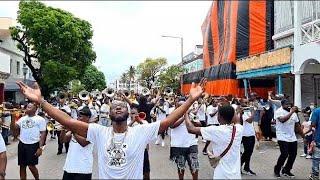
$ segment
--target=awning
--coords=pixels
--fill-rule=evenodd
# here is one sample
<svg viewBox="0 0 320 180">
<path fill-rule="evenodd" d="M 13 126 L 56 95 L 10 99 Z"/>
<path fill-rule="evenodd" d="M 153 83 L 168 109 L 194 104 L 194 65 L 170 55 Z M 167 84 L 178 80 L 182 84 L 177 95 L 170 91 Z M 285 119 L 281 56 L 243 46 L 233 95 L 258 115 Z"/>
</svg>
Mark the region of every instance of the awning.
<svg viewBox="0 0 320 180">
<path fill-rule="evenodd" d="M 14 78 L 16 79 L 11 79 L 5 82 L 5 85 L 4 90 L 7 91 L 19 91 L 19 87 L 16 83 L 16 81 L 23 81 L 23 79 L 18 79 Z M 33 85 L 35 81 L 27 80 L 25 82 L 28 86 L 32 86 Z"/>
<path fill-rule="evenodd" d="M 292 72 L 291 71 L 291 64 L 284 64 L 286 65 L 282 65 L 265 68 L 252 70 L 236 73 L 237 77 L 237 79 L 256 78 L 259 77 L 274 75 L 284 74 Z"/>
</svg>

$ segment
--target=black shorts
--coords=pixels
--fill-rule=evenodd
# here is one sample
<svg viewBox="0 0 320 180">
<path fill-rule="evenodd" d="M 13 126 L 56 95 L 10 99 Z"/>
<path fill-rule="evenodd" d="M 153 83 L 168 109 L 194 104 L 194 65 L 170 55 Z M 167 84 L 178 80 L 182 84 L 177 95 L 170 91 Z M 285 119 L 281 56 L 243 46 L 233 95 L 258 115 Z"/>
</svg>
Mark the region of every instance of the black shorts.
<svg viewBox="0 0 320 180">
<path fill-rule="evenodd" d="M 21 166 L 33 166 L 38 164 L 38 159 L 39 159 L 35 154 L 37 150 L 39 147 L 39 142 L 38 142 L 34 144 L 25 144 L 20 141 L 18 145 L 18 165 Z"/>
<path fill-rule="evenodd" d="M 69 173 L 65 171 L 64 172 L 62 180 L 91 180 L 92 178 L 92 174 L 87 174 L 73 173 Z"/>
<path fill-rule="evenodd" d="M 201 125 L 201 127 L 206 127 L 207 125 L 206 121 L 200 121 Z"/>
<path fill-rule="evenodd" d="M 148 151 L 149 150 L 145 149 L 144 154 L 144 158 L 143 169 L 143 173 L 149 173 L 150 171 L 150 165 Z"/>
</svg>

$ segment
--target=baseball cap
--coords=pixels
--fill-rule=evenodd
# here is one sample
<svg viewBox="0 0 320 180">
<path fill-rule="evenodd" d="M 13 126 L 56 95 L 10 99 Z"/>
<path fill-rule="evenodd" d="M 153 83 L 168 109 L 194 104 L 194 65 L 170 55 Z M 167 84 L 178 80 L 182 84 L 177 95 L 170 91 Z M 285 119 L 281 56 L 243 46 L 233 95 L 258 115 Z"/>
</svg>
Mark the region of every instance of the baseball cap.
<svg viewBox="0 0 320 180">
<path fill-rule="evenodd" d="M 79 110 L 79 114 L 82 115 L 86 116 L 90 118 L 91 116 L 92 115 L 90 110 L 88 106 L 84 106 L 83 108 Z"/>
</svg>

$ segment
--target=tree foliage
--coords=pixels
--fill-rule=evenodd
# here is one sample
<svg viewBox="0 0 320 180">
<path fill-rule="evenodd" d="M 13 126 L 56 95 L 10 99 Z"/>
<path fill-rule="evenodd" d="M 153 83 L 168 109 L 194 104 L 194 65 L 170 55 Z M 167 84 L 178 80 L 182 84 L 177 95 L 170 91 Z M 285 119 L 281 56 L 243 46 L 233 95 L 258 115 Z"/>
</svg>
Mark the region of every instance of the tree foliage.
<svg viewBox="0 0 320 180">
<path fill-rule="evenodd" d="M 159 84 L 162 88 L 169 87 L 170 87 L 175 91 L 179 90 L 180 84 L 180 78 L 182 71 L 183 73 L 183 68 L 177 65 L 172 65 L 168 67 L 159 75 L 159 81 L 158 79 Z"/>
<path fill-rule="evenodd" d="M 78 95 L 80 91 L 85 90 L 85 89 L 84 85 L 79 81 L 81 80 L 72 80 L 71 83 L 71 87 L 70 92 L 71 90 L 72 95 L 76 96 Z"/>
<path fill-rule="evenodd" d="M 95 66 L 91 65 L 89 65 L 85 70 L 85 71 L 80 81 L 84 86 L 87 91 L 91 91 L 97 89 L 101 91 L 104 89 L 105 89 L 106 85 L 105 77 L 103 73 L 104 72 L 99 71 Z"/>
<path fill-rule="evenodd" d="M 146 86 L 150 89 L 152 85 L 152 82 L 155 83 L 160 73 L 163 69 L 167 62 L 166 58 L 165 58 L 159 57 L 161 58 L 154 58 L 156 59 L 148 58 L 143 62 L 141 63 L 137 66 L 137 71 L 139 75 L 139 80 L 145 82 Z"/>
<path fill-rule="evenodd" d="M 44 94 L 47 95 L 55 89 L 58 88 L 65 88 L 68 83 L 73 79 L 78 79 L 81 74 L 83 74 L 85 68 L 95 60 L 96 56 L 95 52 L 92 49 L 91 39 L 93 35 L 91 24 L 86 21 L 73 16 L 71 13 L 55 8 L 49 7 L 38 1 L 33 0 L 29 1 L 22 0 L 19 4 L 19 9 L 17 18 L 17 22 L 21 25 L 14 27 L 10 27 L 12 39 L 18 42 L 17 48 L 24 53 L 24 62 L 31 70 L 34 78 L 40 85 Z M 40 66 L 34 65 L 37 60 L 40 64 Z"/>
<path fill-rule="evenodd" d="M 128 72 L 124 72 L 121 74 L 120 81 L 123 83 L 127 83 L 129 80 L 129 76 Z"/>
</svg>

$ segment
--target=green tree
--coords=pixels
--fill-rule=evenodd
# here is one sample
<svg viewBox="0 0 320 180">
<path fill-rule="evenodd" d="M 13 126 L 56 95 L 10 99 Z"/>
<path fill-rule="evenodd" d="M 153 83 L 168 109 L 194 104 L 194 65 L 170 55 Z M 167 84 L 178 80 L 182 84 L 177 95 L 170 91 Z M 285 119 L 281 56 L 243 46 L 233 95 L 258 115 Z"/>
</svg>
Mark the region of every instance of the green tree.
<svg viewBox="0 0 320 180">
<path fill-rule="evenodd" d="M 167 87 L 171 87 L 173 90 L 177 92 L 179 90 L 180 86 L 180 77 L 183 71 L 183 68 L 177 65 L 172 65 L 168 67 L 159 75 L 159 85 L 163 88 Z"/>
<path fill-rule="evenodd" d="M 90 92 L 91 91 L 97 89 L 101 91 L 106 88 L 106 83 L 104 74 L 100 71 L 94 66 L 93 65 L 89 65 L 85 70 L 85 71 L 80 81 L 84 86 L 86 90 Z"/>
<path fill-rule="evenodd" d="M 135 67 L 131 65 L 129 68 L 128 72 L 127 72 L 129 80 L 129 90 L 131 87 L 131 82 L 135 80 L 136 71 Z"/>
<path fill-rule="evenodd" d="M 77 96 L 79 93 L 81 91 L 85 89 L 84 85 L 79 81 L 81 80 L 72 80 L 71 83 L 71 92 L 73 96 Z"/>
<path fill-rule="evenodd" d="M 146 58 L 146 60 L 138 65 L 137 67 L 137 71 L 139 75 L 139 80 L 143 81 L 146 84 L 147 88 L 151 89 L 152 83 L 153 82 L 154 84 L 157 80 L 158 76 L 163 69 L 167 62 L 166 58 L 160 57 L 161 58 L 156 58 L 154 59 L 150 58 Z"/>
<path fill-rule="evenodd" d="M 47 96 L 56 89 L 65 89 L 68 83 L 69 82 L 74 79 L 79 79 L 80 75 L 84 73 L 84 69 L 94 61 L 96 57 L 95 53 L 92 49 L 91 39 L 93 35 L 91 24 L 86 21 L 73 16 L 71 13 L 55 8 L 49 7 L 40 2 L 35 0 L 29 1 L 22 0 L 19 4 L 19 9 L 17 17 L 17 21 L 20 25 L 15 27 L 11 27 L 11 35 L 13 40 L 17 41 L 17 46 L 24 54 L 24 62 L 30 69 L 34 78 L 38 83 L 42 89 L 42 93 Z"/>
<path fill-rule="evenodd" d="M 127 83 L 129 81 L 129 77 L 128 72 L 124 72 L 121 74 L 120 81 L 123 83 Z"/>
</svg>

